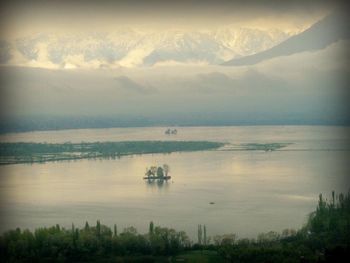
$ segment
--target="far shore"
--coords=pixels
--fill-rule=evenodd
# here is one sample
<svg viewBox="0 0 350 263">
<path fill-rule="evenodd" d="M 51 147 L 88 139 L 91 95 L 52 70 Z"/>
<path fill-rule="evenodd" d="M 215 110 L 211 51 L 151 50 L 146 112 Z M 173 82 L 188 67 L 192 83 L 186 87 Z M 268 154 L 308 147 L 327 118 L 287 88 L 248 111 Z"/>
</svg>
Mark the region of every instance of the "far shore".
<svg viewBox="0 0 350 263">
<path fill-rule="evenodd" d="M 59 144 L 41 143 L 26 143 L 22 142 L 14 143 L 0 143 L 0 165 L 27 163 L 42 163 L 55 161 L 59 161 L 102 158 L 111 159 L 119 158 L 123 156 L 141 154 L 151 154 L 164 153 L 181 152 L 200 151 L 217 149 L 225 145 L 225 143 L 204 141 L 127 141 L 123 142 L 108 142 L 78 143 L 63 143 Z"/>
<path fill-rule="evenodd" d="M 86 159 L 115 159 L 123 156 L 145 154 L 173 153 L 174 152 L 188 152 L 214 150 L 227 151 L 263 151 L 268 152 L 278 150 L 289 145 L 291 143 L 259 143 L 231 144 L 222 142 L 200 141 L 124 141 L 120 142 L 103 142 L 61 143 L 57 144 L 45 143 L 29 143 L 25 142 L 7 143 L 0 143 L 0 165 L 31 163 L 41 163 L 59 161 L 64 161 Z"/>
</svg>

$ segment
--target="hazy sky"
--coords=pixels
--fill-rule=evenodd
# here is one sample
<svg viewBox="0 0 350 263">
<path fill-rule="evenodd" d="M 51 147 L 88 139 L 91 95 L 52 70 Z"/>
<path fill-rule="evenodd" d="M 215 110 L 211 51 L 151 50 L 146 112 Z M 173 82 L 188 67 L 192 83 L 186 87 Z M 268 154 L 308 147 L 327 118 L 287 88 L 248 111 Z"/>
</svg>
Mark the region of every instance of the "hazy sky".
<svg viewBox="0 0 350 263">
<path fill-rule="evenodd" d="M 186 28 L 205 29 L 227 24 L 237 24 L 252 25 L 264 28 L 274 26 L 285 28 L 303 27 L 312 23 L 324 16 L 336 6 L 335 1 L 313 1 L 309 0 L 299 1 L 275 1 L 271 0 L 265 1 L 228 1 L 223 0 L 211 1 L 200 0 L 159 1 L 153 0 L 143 1 L 139 0 L 119 1 L 57 1 L 51 0 L 21 1 L 15 0 L 1 6 L 1 25 L 5 35 L 15 35 L 33 32 L 69 30 L 110 30 L 117 26 L 126 25 L 135 26 L 145 30 L 157 28 Z"/>
</svg>

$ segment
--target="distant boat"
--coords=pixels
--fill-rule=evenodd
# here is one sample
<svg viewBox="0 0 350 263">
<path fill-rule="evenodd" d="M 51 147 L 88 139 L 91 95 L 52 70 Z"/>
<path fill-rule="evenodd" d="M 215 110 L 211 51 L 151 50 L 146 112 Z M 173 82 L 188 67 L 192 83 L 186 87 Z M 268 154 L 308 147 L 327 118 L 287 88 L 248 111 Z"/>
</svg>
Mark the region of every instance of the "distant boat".
<svg viewBox="0 0 350 263">
<path fill-rule="evenodd" d="M 172 130 L 168 128 L 165 132 L 166 135 L 176 135 L 177 133 L 177 129 L 174 129 Z"/>
</svg>

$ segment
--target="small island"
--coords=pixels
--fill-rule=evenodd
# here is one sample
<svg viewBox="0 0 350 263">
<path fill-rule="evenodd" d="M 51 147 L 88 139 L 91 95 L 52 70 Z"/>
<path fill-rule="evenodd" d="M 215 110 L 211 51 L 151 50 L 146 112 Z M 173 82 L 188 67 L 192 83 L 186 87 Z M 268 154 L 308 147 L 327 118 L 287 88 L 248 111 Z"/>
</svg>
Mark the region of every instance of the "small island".
<svg viewBox="0 0 350 263">
<path fill-rule="evenodd" d="M 168 174 L 170 170 L 170 169 L 169 165 L 165 164 L 161 167 L 160 165 L 159 167 L 155 166 L 151 166 L 151 167 L 146 169 L 145 177 L 143 177 L 143 179 L 154 180 L 168 180 L 172 178 Z"/>
</svg>

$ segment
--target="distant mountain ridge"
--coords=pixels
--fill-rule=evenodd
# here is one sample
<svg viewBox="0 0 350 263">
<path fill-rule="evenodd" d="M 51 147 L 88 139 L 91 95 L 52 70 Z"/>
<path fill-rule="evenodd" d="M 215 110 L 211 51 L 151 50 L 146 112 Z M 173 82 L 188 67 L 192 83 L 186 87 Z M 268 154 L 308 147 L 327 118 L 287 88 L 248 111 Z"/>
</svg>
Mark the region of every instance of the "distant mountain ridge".
<svg viewBox="0 0 350 263">
<path fill-rule="evenodd" d="M 271 48 L 256 54 L 230 60 L 222 64 L 226 66 L 237 66 L 252 65 L 270 59 L 281 56 L 286 56 L 301 52 L 317 50 L 322 49 L 333 43 L 343 39 L 349 39 L 350 37 L 349 19 L 348 15 L 339 12 L 335 12 L 322 19 L 303 32 L 289 38 L 277 45 Z"/>
<path fill-rule="evenodd" d="M 118 28 L 113 32 L 96 32 L 73 34 L 65 33 L 61 34 L 51 33 L 44 33 L 17 38 L 11 41 L 1 42 L 0 48 L 1 50 L 0 63 L 8 63 L 16 64 L 15 58 L 23 65 L 33 64 L 60 68 L 77 67 L 86 67 L 125 66 L 129 67 L 140 66 L 151 66 L 164 63 L 203 64 L 219 64 L 229 59 L 253 54 L 267 49 L 292 36 L 295 32 L 285 32 L 279 29 L 268 29 L 264 30 L 251 28 L 236 28 L 232 26 L 226 26 L 214 30 L 204 31 L 185 31 L 173 29 L 162 31 L 144 32 L 129 28 Z"/>
</svg>

